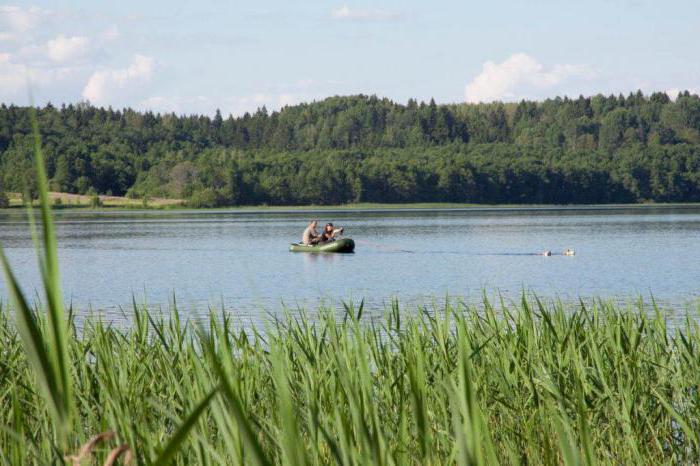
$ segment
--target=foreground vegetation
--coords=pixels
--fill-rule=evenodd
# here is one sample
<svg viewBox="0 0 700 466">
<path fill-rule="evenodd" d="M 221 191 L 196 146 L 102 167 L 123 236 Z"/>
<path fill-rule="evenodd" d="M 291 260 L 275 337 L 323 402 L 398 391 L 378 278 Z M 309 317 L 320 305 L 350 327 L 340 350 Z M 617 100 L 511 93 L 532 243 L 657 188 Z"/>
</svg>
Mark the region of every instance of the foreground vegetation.
<svg viewBox="0 0 700 466">
<path fill-rule="evenodd" d="M 700 331 L 692 319 L 671 330 L 660 312 L 648 317 L 642 309 L 619 309 L 604 303 L 574 308 L 525 302 L 517 305 L 496 308 L 454 307 L 419 311 L 392 307 L 381 320 L 363 321 L 361 308 L 348 307 L 344 317 L 328 311 L 315 318 L 288 316 L 261 332 L 239 328 L 228 315 L 213 315 L 205 325 L 181 321 L 177 313 L 166 319 L 135 307 L 128 328 L 122 329 L 93 316 L 81 322 L 79 331 L 73 323 L 67 337 L 67 369 L 72 385 L 70 427 L 63 449 L 58 442 L 56 429 L 16 330 L 5 311 L 0 319 L 0 402 L 1 406 L 0 461 L 4 464 L 41 464 L 78 450 L 92 436 L 107 431 L 116 432 L 116 440 L 99 444 L 93 456 L 102 459 L 117 445 L 127 445 L 139 464 L 150 464 L 202 399 L 207 401 L 174 456 L 177 464 L 547 464 L 671 464 L 694 463 L 699 456 L 700 406 Z M 38 316 L 39 326 L 48 334 L 47 319 Z"/>
<path fill-rule="evenodd" d="M 164 115 L 98 108 L 85 104 L 40 108 L 37 112 L 46 150 L 47 170 L 52 190 L 74 193 L 186 199 L 192 207 L 243 205 L 344 204 L 354 202 L 397 203 L 418 202 L 575 204 L 580 203 L 700 202 L 700 97 L 683 92 L 672 101 L 665 93 L 638 94 L 549 99 L 539 102 L 443 105 L 410 101 L 405 105 L 372 96 L 334 97 L 269 113 L 265 109 L 236 118 Z M 1 105 L 0 110 L 0 190 L 22 192 L 34 186 L 30 108 Z"/>
</svg>

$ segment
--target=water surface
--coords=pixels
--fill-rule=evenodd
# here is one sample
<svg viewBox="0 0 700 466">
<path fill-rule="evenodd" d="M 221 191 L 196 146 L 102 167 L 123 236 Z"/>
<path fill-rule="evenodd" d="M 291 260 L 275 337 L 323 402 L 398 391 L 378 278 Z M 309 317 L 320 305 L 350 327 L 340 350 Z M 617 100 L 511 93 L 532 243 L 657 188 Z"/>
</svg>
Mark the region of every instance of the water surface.
<svg viewBox="0 0 700 466">
<path fill-rule="evenodd" d="M 59 240 L 59 254 L 66 298 L 82 311 L 89 307 L 117 316 L 119 306 L 129 306 L 133 295 L 140 302 L 166 306 L 175 294 L 182 310 L 206 312 L 208 306 L 223 307 L 240 315 L 255 318 L 280 309 L 282 305 L 316 307 L 321 302 L 336 304 L 342 300 L 364 301 L 375 310 L 397 296 L 402 302 L 428 304 L 446 298 L 480 301 L 484 289 L 492 297 L 500 293 L 507 299 L 517 299 L 523 290 L 548 298 L 572 299 L 596 297 L 624 300 L 653 296 L 662 303 L 682 310 L 696 306 L 700 298 L 700 207 L 675 208 L 434 210 L 414 211 L 260 212 L 242 211 L 57 211 L 56 218 Z M 0 239 L 26 291 L 39 287 L 36 261 L 24 212 L 0 212 Z M 315 255 L 287 252 L 289 243 L 298 239 L 310 216 L 345 226 L 347 235 L 357 240 L 356 253 L 348 255 Z M 576 249 L 575 257 L 555 255 L 568 248 Z M 536 254 L 546 249 L 556 254 L 548 258 Z"/>
</svg>

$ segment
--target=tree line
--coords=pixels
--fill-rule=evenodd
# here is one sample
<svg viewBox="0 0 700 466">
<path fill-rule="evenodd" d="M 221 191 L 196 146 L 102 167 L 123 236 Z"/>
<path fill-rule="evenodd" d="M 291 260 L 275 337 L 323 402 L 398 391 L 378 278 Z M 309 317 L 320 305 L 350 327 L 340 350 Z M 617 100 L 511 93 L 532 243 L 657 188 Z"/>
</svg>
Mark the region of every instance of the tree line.
<svg viewBox="0 0 700 466">
<path fill-rule="evenodd" d="M 509 103 L 439 105 L 411 100 L 405 105 L 373 96 L 335 97 L 269 112 L 265 108 L 239 117 L 166 114 L 98 108 L 85 103 L 56 107 L 50 104 L 36 110 L 52 189 L 65 192 L 186 198 L 192 206 L 268 204 L 331 204 L 356 202 L 592 203 L 666 201 L 681 202 L 700 201 L 700 98 L 685 91 L 672 100 L 664 93 L 563 98 Z M 0 109 L 0 191 L 31 192 L 33 184 L 30 108 L 2 105 Z"/>
</svg>

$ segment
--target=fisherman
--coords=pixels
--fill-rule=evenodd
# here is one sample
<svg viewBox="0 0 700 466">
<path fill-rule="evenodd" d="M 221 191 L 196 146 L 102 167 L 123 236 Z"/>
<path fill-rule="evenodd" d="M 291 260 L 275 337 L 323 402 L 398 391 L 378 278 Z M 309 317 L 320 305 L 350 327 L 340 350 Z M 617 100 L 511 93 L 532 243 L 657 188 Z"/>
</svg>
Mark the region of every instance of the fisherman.
<svg viewBox="0 0 700 466">
<path fill-rule="evenodd" d="M 325 226 L 322 234 L 321 235 L 321 242 L 326 242 L 335 240 L 335 237 L 342 234 L 344 230 L 343 227 L 336 229 L 334 228 L 333 224 L 329 222 Z"/>
<path fill-rule="evenodd" d="M 312 220 L 304 231 L 302 237 L 302 243 L 305 245 L 313 245 L 317 244 L 321 241 L 321 237 L 316 230 L 318 224 L 318 220 Z"/>
</svg>

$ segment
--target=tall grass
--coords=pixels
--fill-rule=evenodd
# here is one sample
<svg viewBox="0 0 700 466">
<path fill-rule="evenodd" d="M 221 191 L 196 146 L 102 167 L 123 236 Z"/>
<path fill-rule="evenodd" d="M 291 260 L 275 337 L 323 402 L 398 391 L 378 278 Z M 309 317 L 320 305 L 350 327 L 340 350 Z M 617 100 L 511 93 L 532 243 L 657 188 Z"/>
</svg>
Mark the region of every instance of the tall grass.
<svg viewBox="0 0 700 466">
<path fill-rule="evenodd" d="M 95 316 L 86 319 L 80 332 L 71 330 L 67 343 L 75 408 L 68 444 L 75 451 L 94 434 L 116 431 L 119 444 L 128 445 L 138 463 L 183 464 L 447 464 L 546 463 L 691 464 L 698 461 L 700 421 L 700 332 L 692 318 L 671 333 L 662 316 L 600 303 L 590 307 L 542 306 L 525 302 L 504 308 L 449 307 L 426 312 L 390 309 L 383 320 L 363 323 L 354 316 L 339 320 L 333 311 L 324 312 L 315 320 L 290 315 L 261 332 L 240 330 L 228 316 L 212 315 L 205 328 L 196 327 L 176 314 L 164 318 L 135 307 L 129 328 L 117 328 Z M 1 407 L 0 462 L 7 464 L 37 464 L 58 459 L 63 452 L 55 441 L 53 417 L 31 373 L 32 361 L 22 348 L 16 327 L 4 311 L 0 326 L 3 357 L 0 366 L 0 403 Z M 48 318 L 41 314 L 36 321 L 40 329 L 49 329 Z M 96 454 L 104 456 L 112 444 Z"/>
<path fill-rule="evenodd" d="M 588 307 L 524 301 L 517 305 L 446 306 L 438 309 L 401 309 L 396 303 L 381 320 L 363 320 L 361 307 L 346 306 L 344 319 L 327 309 L 312 321 L 302 313 L 290 314 L 263 329 L 241 330 L 227 314 L 211 316 L 205 325 L 181 320 L 176 307 L 167 318 L 134 305 L 130 326 L 120 329 L 94 315 L 86 318 L 77 332 L 71 313 L 65 311 L 61 296 L 55 236 L 46 191 L 46 178 L 37 138 L 36 156 L 41 205 L 41 233 L 36 235 L 46 302 L 33 308 L 21 290 L 3 253 L 0 257 L 14 307 L 0 309 L 0 464 L 113 464 L 117 461 L 151 464 L 363 465 L 444 464 L 473 465 L 525 463 L 532 464 L 695 464 L 700 457 L 700 334 L 697 322 L 690 318 L 671 332 L 658 308 L 651 316 L 642 309 L 624 309 L 600 302 Z"/>
<path fill-rule="evenodd" d="M 27 210 L 35 246 L 46 299 L 45 318 L 41 317 L 39 309 L 31 308 L 16 279 L 2 248 L 0 246 L 0 263 L 14 308 L 16 320 L 16 331 L 21 341 L 29 370 L 32 374 L 26 383 L 37 386 L 43 398 L 33 401 L 46 407 L 48 414 L 43 421 L 49 428 L 50 441 L 35 444 L 37 455 L 31 459 L 38 462 L 53 457 L 52 463 L 68 461 L 78 465 L 84 462 L 99 442 L 117 437 L 114 432 L 108 431 L 92 436 L 80 449 L 77 455 L 65 455 L 80 434 L 73 422 L 77 412 L 72 388 L 75 374 L 71 373 L 74 366 L 68 336 L 72 326 L 72 319 L 66 317 L 61 290 L 56 237 L 52 218 L 47 179 L 36 115 L 33 108 L 30 113 L 32 127 L 36 182 L 40 206 L 41 234 L 37 233 L 31 202 Z M 171 438 L 152 460 L 145 458 L 141 460 L 155 464 L 168 464 L 180 447 L 199 417 L 209 404 L 218 389 L 214 388 L 179 426 Z M 133 449 L 126 443 L 113 448 L 107 455 L 104 465 L 114 464 L 123 453 L 125 462 L 130 463 L 133 458 Z M 21 439 L 24 432 L 22 422 L 27 407 L 13 404 L 15 429 L 3 425 L 5 431 Z M 25 464 L 27 451 L 26 447 L 2 454 L 1 459 L 8 464 Z M 4 332 L 13 342 L 18 340 L 16 335 Z M 25 439 L 30 446 L 31 439 Z"/>
</svg>

